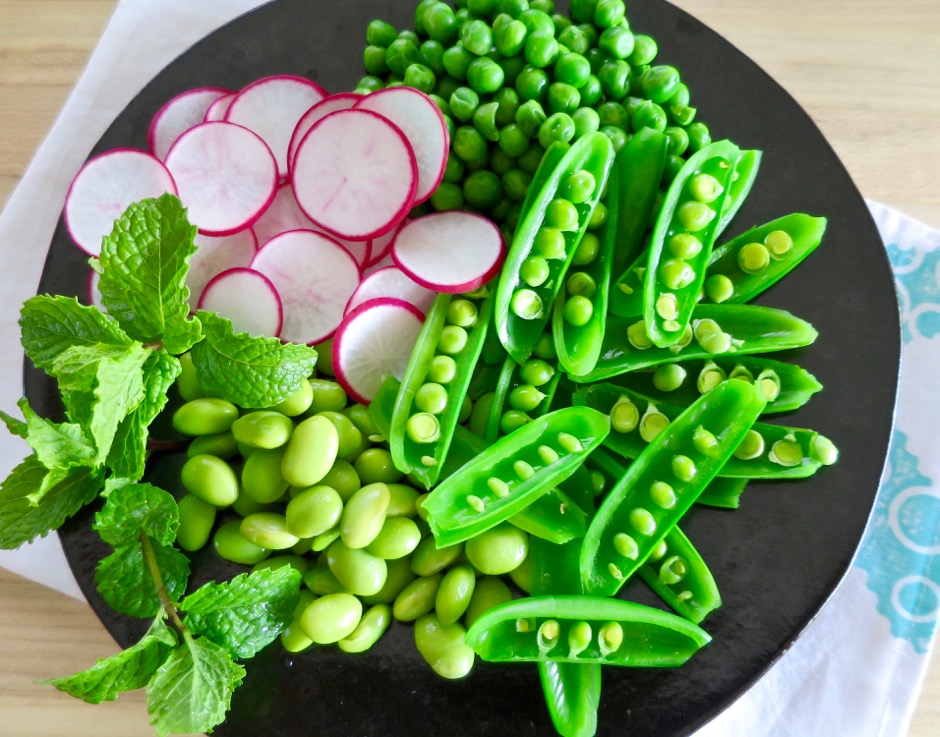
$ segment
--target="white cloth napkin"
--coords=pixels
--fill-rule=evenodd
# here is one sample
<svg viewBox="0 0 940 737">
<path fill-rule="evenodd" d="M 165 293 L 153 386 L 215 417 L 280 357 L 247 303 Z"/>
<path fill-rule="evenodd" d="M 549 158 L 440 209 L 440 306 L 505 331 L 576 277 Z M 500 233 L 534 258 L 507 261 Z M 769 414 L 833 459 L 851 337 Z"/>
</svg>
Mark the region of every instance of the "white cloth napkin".
<svg viewBox="0 0 940 737">
<path fill-rule="evenodd" d="M 893 737 L 906 733 L 933 643 L 940 604 L 940 453 L 931 418 L 940 416 L 940 386 L 931 375 L 940 362 L 940 234 L 877 203 L 869 203 L 888 250 L 898 282 L 904 327 L 903 370 L 896 429 L 873 520 L 851 572 L 804 635 L 754 687 L 694 737 L 758 736 L 765 737 Z M 66 105 L 0 217 L 0 268 L 5 286 L 0 298 L 0 349 L 6 358 L 0 369 L 0 406 L 10 412 L 22 393 L 21 354 L 16 320 L 20 304 L 35 292 L 45 255 L 70 180 L 104 130 L 149 79 L 198 39 L 238 15 L 264 3 L 260 0 L 161 0 L 122 0 Z M 1 566 L 81 599 L 81 593 L 70 573 L 56 535 L 17 550 L 0 552 Z M 0 438 L 0 473 L 4 476 L 28 453 L 25 444 L 13 437 Z"/>
</svg>

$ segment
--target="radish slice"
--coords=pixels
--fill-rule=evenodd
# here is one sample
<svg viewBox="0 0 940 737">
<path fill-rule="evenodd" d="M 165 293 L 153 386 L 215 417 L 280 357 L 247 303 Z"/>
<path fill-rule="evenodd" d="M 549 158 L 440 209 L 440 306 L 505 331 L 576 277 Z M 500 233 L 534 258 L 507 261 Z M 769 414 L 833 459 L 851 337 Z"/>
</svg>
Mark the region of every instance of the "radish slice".
<svg viewBox="0 0 940 737">
<path fill-rule="evenodd" d="M 482 216 L 463 211 L 447 211 L 428 215 L 408 222 L 398 231 L 393 244 L 392 256 L 396 264 L 417 283 L 439 292 L 458 293 L 473 290 L 485 284 L 499 272 L 505 257 L 505 248 L 502 236 L 496 225 Z"/>
<path fill-rule="evenodd" d="M 371 110 L 387 118 L 402 130 L 414 150 L 418 169 L 418 181 L 414 204 L 418 204 L 428 199 L 442 180 L 448 157 L 449 135 L 441 110 L 428 96 L 418 90 L 408 87 L 393 87 L 376 91 L 362 98 L 356 105 L 356 109 Z"/>
<path fill-rule="evenodd" d="M 394 261 L 390 252 L 371 266 L 363 270 L 364 276 L 368 276 L 383 268 L 391 266 L 398 268 Z"/>
<path fill-rule="evenodd" d="M 324 232 L 305 215 L 297 203 L 289 183 L 284 183 L 278 189 L 272 204 L 252 227 L 258 238 L 258 242 L 262 245 L 275 236 L 292 230 L 309 229 Z M 330 237 L 338 242 L 351 253 L 361 267 L 371 254 L 369 241 L 351 241 L 330 235 Z"/>
<path fill-rule="evenodd" d="M 271 151 L 260 137 L 243 127 L 225 122 L 212 122 L 198 125 L 183 134 L 172 147 L 166 157 L 166 165 L 176 182 L 182 202 L 187 207 L 190 220 L 203 232 L 210 235 L 225 235 L 247 228 L 258 219 L 274 198 L 277 184 L 277 166 Z"/>
<path fill-rule="evenodd" d="M 260 248 L 250 267 L 261 272 L 271 280 L 281 297 L 284 315 L 280 338 L 293 342 L 311 344 L 327 339 L 333 334 L 343 318 L 345 306 L 361 280 L 359 266 L 347 250 L 330 237 L 310 230 L 295 230 L 275 236 Z"/>
<path fill-rule="evenodd" d="M 203 122 L 210 106 L 222 97 L 232 94 L 230 90 L 218 88 L 207 87 L 193 89 L 182 93 L 173 98 L 158 111 L 151 122 L 148 131 L 148 142 L 150 150 L 157 158 L 163 161 L 175 141 L 186 131 Z"/>
<path fill-rule="evenodd" d="M 207 283 L 219 273 L 235 267 L 248 267 L 257 252 L 257 239 L 250 228 L 227 236 L 216 237 L 200 234 L 196 235 L 195 242 L 198 247 L 191 260 L 186 279 L 186 283 L 190 290 L 190 305 L 197 305 Z"/>
<path fill-rule="evenodd" d="M 279 178 L 284 179 L 288 176 L 287 153 L 292 134 L 300 118 L 314 105 L 326 97 L 326 92 L 322 87 L 306 78 L 290 75 L 279 75 L 264 78 L 250 84 L 238 92 L 228 109 L 225 120 L 245 127 L 259 135 L 269 146 L 277 161 Z"/>
<path fill-rule="evenodd" d="M 106 308 L 104 307 L 99 287 L 100 279 L 100 273 L 94 268 L 89 268 L 89 271 L 86 285 L 87 289 L 88 304 L 96 307 L 103 312 L 106 312 Z"/>
<path fill-rule="evenodd" d="M 297 148 L 304 137 L 314 124 L 331 112 L 352 108 L 363 96 L 358 93 L 347 92 L 330 95 L 312 106 L 298 121 L 290 140 L 287 156 L 288 169 L 292 172 Z"/>
<path fill-rule="evenodd" d="M 238 267 L 221 272 L 209 281 L 198 303 L 199 309 L 214 312 L 230 320 L 235 331 L 270 337 L 278 337 L 283 321 L 283 312 L 281 300 L 272 282 L 265 276 L 259 272 L 249 268 Z"/>
<path fill-rule="evenodd" d="M 401 223 L 398 227 L 387 233 L 371 240 L 370 245 L 370 257 L 368 263 L 364 266 L 369 267 L 374 266 L 387 257 L 390 257 L 393 242 L 394 238 L 401 226 Z M 403 222 L 408 222 L 407 217 Z"/>
<path fill-rule="evenodd" d="M 298 203 L 307 216 L 326 231 L 351 240 L 366 240 L 382 235 L 395 227 L 411 208 L 417 183 L 417 169 L 413 150 L 401 130 L 382 116 L 370 111 L 353 109 L 333 112 L 313 125 L 300 144 L 295 157 L 292 185 Z"/>
<path fill-rule="evenodd" d="M 424 321 L 423 315 L 413 306 L 399 299 L 381 298 L 364 303 L 346 316 L 336 333 L 332 349 L 332 361 L 337 380 L 356 401 L 367 404 L 372 400 L 384 379 L 391 375 L 401 380 Z"/>
<path fill-rule="evenodd" d="M 373 272 L 364 278 L 350 299 L 346 307 L 346 315 L 362 304 L 371 300 L 385 297 L 399 299 L 414 306 L 424 315 L 429 311 L 436 297 L 434 292 L 414 282 L 396 266 L 392 265 Z"/>
<path fill-rule="evenodd" d="M 230 93 L 219 98 L 210 105 L 205 114 L 203 122 L 216 122 L 223 121 L 228 109 L 235 97 L 235 93 Z"/>
<path fill-rule="evenodd" d="M 112 232 L 115 220 L 133 203 L 143 199 L 158 197 L 164 193 L 177 194 L 178 190 L 170 171 L 157 159 L 143 151 L 123 148 L 106 152 L 89 160 L 73 179 L 65 199 L 64 215 L 65 225 L 72 239 L 78 247 L 89 255 L 96 256 L 100 254 L 102 238 Z"/>
</svg>

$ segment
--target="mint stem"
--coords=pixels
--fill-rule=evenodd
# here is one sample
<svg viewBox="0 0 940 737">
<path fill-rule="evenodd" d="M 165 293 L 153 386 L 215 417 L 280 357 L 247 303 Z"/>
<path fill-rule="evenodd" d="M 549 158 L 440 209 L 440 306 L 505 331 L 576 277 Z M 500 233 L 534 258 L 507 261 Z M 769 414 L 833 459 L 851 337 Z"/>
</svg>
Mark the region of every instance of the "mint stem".
<svg viewBox="0 0 940 737">
<path fill-rule="evenodd" d="M 157 561 L 151 540 L 145 532 L 141 531 L 139 537 L 145 561 L 154 583 L 163 608 L 174 627 L 185 637 L 188 631 L 179 616 L 176 605 L 169 596 Z"/>
</svg>

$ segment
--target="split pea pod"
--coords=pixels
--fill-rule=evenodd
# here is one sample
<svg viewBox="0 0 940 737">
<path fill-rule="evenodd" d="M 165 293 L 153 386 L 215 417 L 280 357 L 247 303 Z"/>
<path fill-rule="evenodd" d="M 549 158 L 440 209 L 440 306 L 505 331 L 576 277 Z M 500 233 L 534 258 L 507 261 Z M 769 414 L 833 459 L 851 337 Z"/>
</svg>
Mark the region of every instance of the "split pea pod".
<svg viewBox="0 0 940 737">
<path fill-rule="evenodd" d="M 490 321 L 493 299 L 489 296 L 472 297 L 466 294 L 454 299 L 452 295 L 442 294 L 437 297 L 420 333 L 404 374 L 391 417 L 388 440 L 394 462 L 400 470 L 411 473 L 429 489 L 436 481 L 440 472 L 440 465 L 446 455 L 474 367 L 479 358 Z"/>
<path fill-rule="evenodd" d="M 501 436 L 509 433 L 530 421 L 546 413 L 551 403 L 561 375 L 555 361 L 529 358 L 521 365 L 508 355 L 503 364 L 494 390 L 483 437 L 489 443 L 493 443 Z"/>
<path fill-rule="evenodd" d="M 705 272 L 713 245 L 721 211 L 725 202 L 740 153 L 739 149 L 727 140 L 711 144 L 694 154 L 685 164 L 670 185 L 652 234 L 643 287 L 643 314 L 648 335 L 655 346 L 666 347 L 678 343 L 689 322 L 705 277 Z"/>
<path fill-rule="evenodd" d="M 519 225 L 506 259 L 496 292 L 495 317 L 497 333 L 508 353 L 520 364 L 529 356 L 541 336 L 549 317 L 549 309 L 557 296 L 563 279 L 604 189 L 614 159 L 614 149 L 606 135 L 598 133 L 586 136 L 575 142 L 556 165 Z"/>
<path fill-rule="evenodd" d="M 732 379 L 720 385 L 694 403 L 672 422 L 669 432 L 660 432 L 628 468 L 626 473 L 604 498 L 588 529 L 581 552 L 580 567 L 585 589 L 591 593 L 612 596 L 649 556 L 681 518 L 738 446 L 758 416 L 765 401 L 752 385 Z"/>
<path fill-rule="evenodd" d="M 719 216 L 719 220 L 716 231 L 716 238 L 723 232 L 742 206 L 748 195 L 756 179 L 762 159 L 762 151 L 753 149 L 742 151 L 729 187 L 729 191 Z"/>
<path fill-rule="evenodd" d="M 600 444 L 610 430 L 607 416 L 588 408 L 570 407 L 547 414 L 498 441 L 432 490 L 422 505 L 428 516 L 428 522 L 439 546 L 445 546 L 470 538 L 508 519 L 575 472 L 593 448 Z"/>
<path fill-rule="evenodd" d="M 594 370 L 587 375 L 569 377 L 575 382 L 588 383 L 636 370 L 684 360 L 713 358 L 717 356 L 739 356 L 799 348 L 813 343 L 818 334 L 811 324 L 783 310 L 755 305 L 699 305 L 693 313 L 692 325 L 687 326 L 683 339 L 674 346 L 663 348 L 654 346 L 646 332 L 644 322 L 637 318 L 608 317 L 602 354 Z"/>
<path fill-rule="evenodd" d="M 467 633 L 466 642 L 483 660 L 491 662 L 530 662 L 551 661 L 567 663 L 597 663 L 605 665 L 641 667 L 669 667 L 682 665 L 712 638 L 698 626 L 672 613 L 624 600 L 591 596 L 559 595 L 523 598 L 494 607 L 476 620 Z"/>
</svg>

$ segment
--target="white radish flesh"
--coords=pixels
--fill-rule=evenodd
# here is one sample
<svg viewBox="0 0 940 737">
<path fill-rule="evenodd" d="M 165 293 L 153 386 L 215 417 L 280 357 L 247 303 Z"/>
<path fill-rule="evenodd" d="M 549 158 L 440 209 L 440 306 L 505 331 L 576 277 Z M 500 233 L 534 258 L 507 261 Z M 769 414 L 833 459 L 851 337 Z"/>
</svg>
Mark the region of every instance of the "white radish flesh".
<svg viewBox="0 0 940 737">
<path fill-rule="evenodd" d="M 356 401 L 367 404 L 373 399 L 385 377 L 392 376 L 400 380 L 406 368 L 425 318 L 414 306 L 397 299 L 382 298 L 366 302 L 347 315 L 337 331 L 332 348 L 332 361 L 337 380 Z"/>
<path fill-rule="evenodd" d="M 311 344 L 327 339 L 333 334 L 343 318 L 345 306 L 361 280 L 358 265 L 348 251 L 333 239 L 311 230 L 295 230 L 275 236 L 259 249 L 250 267 L 266 275 L 274 285 L 282 300 L 284 319 L 280 337 L 291 342 Z"/>
<path fill-rule="evenodd" d="M 242 332 L 257 336 L 278 337 L 282 326 L 283 314 L 281 301 L 276 289 L 270 280 L 261 273 L 249 268 L 238 267 L 226 270 L 212 278 L 206 286 L 198 303 L 199 309 L 213 312 L 230 320 L 236 333 Z"/>
<path fill-rule="evenodd" d="M 395 263 L 416 282 L 438 292 L 457 293 L 473 290 L 483 285 L 498 273 L 505 258 L 505 246 L 500 232 L 496 225 L 484 217 L 469 212 L 450 211 L 432 214 L 412 220 L 400 228 L 394 240 L 392 254 Z"/>
<path fill-rule="evenodd" d="M 297 202 L 308 217 L 326 231 L 351 240 L 367 240 L 386 233 L 405 217 L 412 205 L 417 181 L 417 168 L 413 151 L 401 130 L 382 116 L 370 111 L 354 109 L 334 112 L 317 122 L 306 135 L 300 144 L 295 158 L 292 185 Z"/>
<path fill-rule="evenodd" d="M 314 82 L 302 77 L 290 75 L 277 75 L 258 80 L 239 91 L 226 112 L 225 120 L 245 127 L 259 135 L 268 145 L 276 158 L 279 177 L 284 180 L 288 175 L 288 161 L 287 154 L 292 134 L 300 118 L 314 105 L 326 97 L 326 91 Z"/>
<path fill-rule="evenodd" d="M 112 232 L 114 223 L 132 203 L 149 198 L 155 198 L 165 193 L 177 194 L 178 190 L 170 171 L 158 160 L 145 152 L 131 149 L 115 149 L 90 159 L 76 175 L 66 196 L 64 212 L 65 225 L 72 239 L 79 248 L 94 257 L 100 254 L 102 238 Z"/>
<path fill-rule="evenodd" d="M 442 180 L 448 156 L 449 142 L 448 130 L 440 109 L 428 96 L 418 90 L 408 87 L 391 87 L 371 93 L 356 103 L 356 109 L 370 110 L 384 116 L 401 129 L 414 150 L 418 169 L 418 183 L 415 195 L 415 205 L 429 198 Z"/>
<path fill-rule="evenodd" d="M 186 283 L 190 290 L 190 305 L 197 305 L 207 283 L 218 274 L 232 268 L 249 266 L 257 251 L 257 240 L 251 228 L 226 236 L 215 237 L 197 233 L 195 240 L 197 249 L 192 257 L 186 279 Z"/>
<path fill-rule="evenodd" d="M 390 257 L 393 242 L 396 234 L 401 225 L 400 223 L 396 228 L 383 235 L 373 239 L 370 242 L 370 256 L 369 260 L 365 265 L 366 268 L 375 266 L 388 257 L 388 264 L 392 263 Z M 407 218 L 401 222 L 407 222 Z"/>
<path fill-rule="evenodd" d="M 362 94 L 347 92 L 330 95 L 312 106 L 298 121 L 290 140 L 287 156 L 288 168 L 292 173 L 295 154 L 301 141 L 314 124 L 331 112 L 352 108 L 361 99 Z"/>
<path fill-rule="evenodd" d="M 414 282 L 396 266 L 392 265 L 376 270 L 364 278 L 350 299 L 346 307 L 347 314 L 365 302 L 375 299 L 384 297 L 400 299 L 416 307 L 422 314 L 426 315 L 433 303 L 436 296 L 434 292 Z"/>
<path fill-rule="evenodd" d="M 219 98 L 210 105 L 205 114 L 202 122 L 214 122 L 223 121 L 228 109 L 235 97 L 235 93 L 230 93 Z"/>
<path fill-rule="evenodd" d="M 148 131 L 148 142 L 150 150 L 158 159 L 164 160 L 173 143 L 186 131 L 203 122 L 210 107 L 219 99 L 232 94 L 230 90 L 208 87 L 189 90 L 174 97 L 159 110 L 151 121 Z"/>
<path fill-rule="evenodd" d="M 277 184 L 277 166 L 271 151 L 261 138 L 246 128 L 226 122 L 212 122 L 198 125 L 182 135 L 167 154 L 166 165 L 176 182 L 180 198 L 188 210 L 189 218 L 202 232 L 212 235 L 225 235 L 249 227 L 258 219 L 274 198 Z"/>
</svg>

